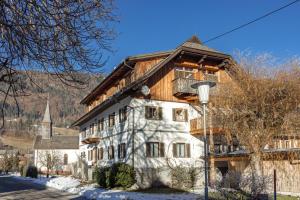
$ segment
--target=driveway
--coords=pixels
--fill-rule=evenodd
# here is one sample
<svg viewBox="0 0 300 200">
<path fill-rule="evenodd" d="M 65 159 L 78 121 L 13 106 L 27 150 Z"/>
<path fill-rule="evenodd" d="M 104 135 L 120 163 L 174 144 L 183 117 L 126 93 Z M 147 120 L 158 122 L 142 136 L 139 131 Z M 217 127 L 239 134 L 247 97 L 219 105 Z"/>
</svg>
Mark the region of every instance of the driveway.
<svg viewBox="0 0 300 200">
<path fill-rule="evenodd" d="M 0 176 L 0 199 L 3 200 L 11 200 L 15 199 L 22 200 L 31 200 L 35 199 L 44 200 L 52 199 L 61 200 L 71 200 L 69 199 L 76 200 L 83 200 L 84 198 L 77 195 L 76 195 L 46 187 L 42 185 L 35 184 L 28 181 L 23 181 L 10 176 Z"/>
</svg>

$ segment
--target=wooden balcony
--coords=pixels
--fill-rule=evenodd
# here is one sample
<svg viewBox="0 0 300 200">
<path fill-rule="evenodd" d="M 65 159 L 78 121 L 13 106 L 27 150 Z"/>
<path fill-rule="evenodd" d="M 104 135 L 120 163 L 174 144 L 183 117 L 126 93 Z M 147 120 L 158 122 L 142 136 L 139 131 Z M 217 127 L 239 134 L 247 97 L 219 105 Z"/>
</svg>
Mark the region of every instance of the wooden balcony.
<svg viewBox="0 0 300 200">
<path fill-rule="evenodd" d="M 89 144 L 96 143 L 100 141 L 100 134 L 96 132 L 97 133 L 91 134 L 87 134 L 89 133 L 82 132 L 81 135 L 81 142 L 84 144 Z"/>
<path fill-rule="evenodd" d="M 196 95 L 197 93 L 197 91 L 195 89 L 191 88 L 191 85 L 198 82 L 198 80 L 185 78 L 178 78 L 174 79 L 172 83 L 173 83 L 173 95 L 178 96 L 180 96 L 184 94 L 192 95 Z"/>
<path fill-rule="evenodd" d="M 190 120 L 190 133 L 193 135 L 203 135 L 204 133 L 203 122 L 203 118 L 195 118 Z M 223 129 L 217 118 L 218 117 L 214 117 L 213 116 L 212 121 L 210 126 L 209 121 L 207 117 L 206 131 L 208 135 L 211 129 L 213 133 L 213 134 L 217 134 L 222 133 Z M 210 128 L 211 127 L 213 128 Z"/>
<path fill-rule="evenodd" d="M 176 96 L 189 95 L 194 96 L 192 95 L 197 95 L 197 93 L 196 89 L 191 88 L 191 85 L 200 81 L 192 78 L 177 78 L 172 81 L 173 86 L 173 95 Z M 203 80 L 209 80 L 214 82 L 218 82 L 218 78 L 216 75 L 210 74 L 206 74 Z M 214 94 L 216 90 L 217 92 L 217 87 L 216 87 L 212 89 L 212 94 Z"/>
</svg>

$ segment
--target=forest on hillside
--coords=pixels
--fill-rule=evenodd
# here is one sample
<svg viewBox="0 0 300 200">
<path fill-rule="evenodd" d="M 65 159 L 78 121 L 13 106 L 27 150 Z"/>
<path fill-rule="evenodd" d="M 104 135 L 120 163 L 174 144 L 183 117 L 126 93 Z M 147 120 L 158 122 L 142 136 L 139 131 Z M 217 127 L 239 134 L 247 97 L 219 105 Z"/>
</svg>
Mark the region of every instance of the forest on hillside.
<svg viewBox="0 0 300 200">
<path fill-rule="evenodd" d="M 31 71 L 29 76 L 25 75 L 22 78 L 24 90 L 27 95 L 16 98 L 19 106 L 19 116 L 18 113 L 18 107 L 14 99 L 10 98 L 4 105 L 5 127 L 9 129 L 13 127 L 23 127 L 29 128 L 40 123 L 43 118 L 44 113 L 48 96 L 49 94 L 50 106 L 50 112 L 52 116 L 53 125 L 59 127 L 67 127 L 69 126 L 84 113 L 84 106 L 80 105 L 80 101 L 103 79 L 103 75 L 99 74 L 79 74 L 83 79 L 87 80 L 88 84 L 80 88 L 78 88 L 67 86 L 57 79 L 53 78 L 48 74 L 40 72 L 36 72 Z M 30 80 L 32 76 L 35 80 Z"/>
</svg>

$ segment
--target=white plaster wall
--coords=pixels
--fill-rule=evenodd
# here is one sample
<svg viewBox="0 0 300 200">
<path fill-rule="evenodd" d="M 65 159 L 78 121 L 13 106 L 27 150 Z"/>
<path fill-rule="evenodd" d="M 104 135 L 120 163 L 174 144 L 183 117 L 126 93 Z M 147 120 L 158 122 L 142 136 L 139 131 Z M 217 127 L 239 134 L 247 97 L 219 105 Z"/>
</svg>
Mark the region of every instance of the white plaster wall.
<svg viewBox="0 0 300 200">
<path fill-rule="evenodd" d="M 60 156 L 61 164 L 60 162 L 61 169 L 65 171 L 69 171 L 71 170 L 70 165 L 77 162 L 80 155 L 80 150 L 78 149 L 58 149 L 54 150 L 34 150 L 34 163 L 37 168 L 43 171 L 47 170 L 45 166 L 42 166 L 42 164 L 40 161 L 42 155 L 45 155 L 46 152 L 54 153 Z M 64 153 L 68 155 L 68 164 L 66 165 L 64 165 L 63 161 L 64 157 Z"/>
<path fill-rule="evenodd" d="M 140 168 L 154 168 L 172 165 L 186 165 L 201 166 L 203 162 L 200 158 L 203 154 L 203 142 L 191 135 L 190 130 L 189 120 L 198 117 L 198 112 L 193 107 L 186 103 L 169 102 L 139 99 L 132 99 L 128 97 L 110 107 L 80 127 L 81 129 L 86 128 L 88 129 L 91 123 L 95 123 L 98 119 L 105 118 L 105 130 L 100 133 L 101 139 L 98 145 L 96 144 L 92 144 L 80 145 L 80 150 L 85 152 L 87 161 L 88 151 L 96 147 L 104 147 L 104 159 L 97 164 L 102 165 L 106 165 L 118 161 L 117 154 L 117 148 L 120 143 L 126 143 L 127 147 L 127 157 L 123 160 L 131 165 L 132 161 L 131 153 L 132 151 L 132 129 L 134 128 L 135 132 L 135 167 Z M 146 147 L 145 143 L 148 141 L 165 143 L 165 158 L 146 158 Z M 186 143 L 190 143 L 191 147 L 191 158 L 173 158 L 172 151 L 172 144 L 177 142 Z M 158 106 L 162 107 L 163 116 L 163 120 L 149 120 L 145 119 L 145 105 L 152 106 Z M 188 109 L 188 122 L 179 122 L 173 121 L 172 112 L 172 108 L 183 108 Z M 134 127 L 133 126 L 133 111 L 130 109 L 126 122 L 122 124 L 119 123 L 119 116 L 118 118 L 119 109 L 126 105 L 129 105 L 130 107 L 134 107 Z M 108 115 L 113 112 L 116 112 L 115 125 L 112 129 L 108 127 Z M 108 148 L 110 145 L 114 145 L 115 151 L 115 160 L 108 160 Z M 87 164 L 92 165 L 91 160 Z"/>
</svg>

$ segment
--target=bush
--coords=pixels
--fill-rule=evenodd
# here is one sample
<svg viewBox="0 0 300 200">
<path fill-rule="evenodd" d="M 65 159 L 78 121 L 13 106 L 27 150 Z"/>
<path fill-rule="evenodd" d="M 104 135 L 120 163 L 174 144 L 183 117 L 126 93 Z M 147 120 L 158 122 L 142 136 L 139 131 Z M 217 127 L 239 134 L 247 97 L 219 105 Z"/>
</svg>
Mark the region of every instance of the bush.
<svg viewBox="0 0 300 200">
<path fill-rule="evenodd" d="M 37 178 L 38 176 L 38 171 L 37 167 L 33 166 L 28 166 L 26 170 L 26 177 Z"/>
<path fill-rule="evenodd" d="M 109 167 L 103 167 L 99 168 L 94 171 L 94 176 L 95 180 L 99 185 L 100 186 L 106 188 L 120 187 L 127 188 L 131 186 L 136 182 L 135 177 L 135 173 L 134 168 L 127 164 L 123 163 L 116 163 Z"/>
<path fill-rule="evenodd" d="M 107 187 L 106 180 L 106 172 L 111 168 L 107 167 L 99 167 L 101 168 L 97 168 L 95 169 L 93 177 L 96 182 L 97 182 L 99 186 L 106 188 Z"/>
<path fill-rule="evenodd" d="M 116 181 L 115 185 L 118 186 L 125 188 L 128 188 L 132 186 L 136 181 L 135 176 L 135 172 L 133 167 L 127 164 L 122 163 L 118 165 L 118 168 L 115 179 Z"/>
<path fill-rule="evenodd" d="M 197 172 L 195 168 L 193 167 L 178 167 L 180 166 L 173 168 L 171 171 L 171 173 L 172 187 L 178 189 L 189 189 L 194 187 L 196 183 L 197 179 Z"/>
</svg>

